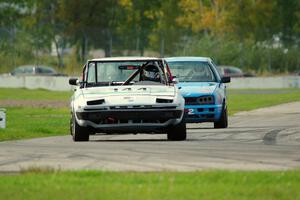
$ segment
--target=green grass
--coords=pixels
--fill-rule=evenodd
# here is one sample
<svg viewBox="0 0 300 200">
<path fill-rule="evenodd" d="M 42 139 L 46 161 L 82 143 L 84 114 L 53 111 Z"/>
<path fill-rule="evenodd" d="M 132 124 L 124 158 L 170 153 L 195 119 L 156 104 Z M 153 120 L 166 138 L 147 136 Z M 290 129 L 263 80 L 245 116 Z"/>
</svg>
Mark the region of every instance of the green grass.
<svg viewBox="0 0 300 200">
<path fill-rule="evenodd" d="M 45 108 L 23 107 L 15 108 L 17 107 L 7 107 L 7 126 L 6 130 L 0 129 L 0 141 L 6 140 L 30 138 L 39 137 L 69 134 L 69 108 Z M 282 90 L 228 90 L 228 104 L 229 114 L 231 115 L 237 112 L 250 110 L 294 101 L 300 101 L 300 89 L 286 89 Z M 0 88 L 0 100 L 20 100 L 24 99 L 29 100 L 62 100 L 69 101 L 72 92 L 56 92 L 44 90 L 11 89 Z"/>
<path fill-rule="evenodd" d="M 95 171 L 57 172 L 40 172 L 36 173 L 32 172 L 19 175 L 4 175 L 0 176 L 0 193 L 1 199 L 87 199 L 108 199 L 149 200 L 147 199 L 172 200 L 200 199 L 211 200 L 259 200 L 295 200 L 300 199 L 300 171 L 264 172 L 248 172 L 214 171 L 192 172 L 187 173 L 181 172 L 177 173 L 167 172 L 138 173 L 130 172 L 107 172 Z"/>
<path fill-rule="evenodd" d="M 32 90 L 20 88 L 16 89 L 6 88 L 0 88 L 0 100 L 69 100 L 72 94 L 72 92 L 54 91 L 43 90 L 43 89 Z"/>
<path fill-rule="evenodd" d="M 210 171 L 182 173 L 163 172 L 159 173 L 112 172 L 90 171 L 65 172 L 52 170 L 52 168 L 31 168 L 18 175 L 0 175 L 0 195 L 1 199 L 100 199 L 126 199 L 130 200 L 141 199 L 146 200 L 150 199 L 169 200 L 193 199 L 218 200 L 251 200 L 255 199 L 268 200 L 295 200 L 300 199 L 300 171 L 258 172 Z M 7 107 L 7 128 L 0 131 L 0 141 L 7 140 L 30 138 L 69 134 L 69 113 L 68 108 L 55 108 Z M 228 106 L 231 114 L 238 112 L 295 101 L 300 101 L 300 90 L 228 90 Z M 52 92 L 44 90 L 0 89 L 0 100 L 7 99 L 20 100 L 24 99 L 53 100 L 68 100 L 72 92 Z"/>
<path fill-rule="evenodd" d="M 20 108 L 12 107 L 8 107 L 6 112 L 7 114 L 6 118 L 7 122 L 7 129 L 0 129 L 0 141 L 6 140 L 19 139 L 30 138 L 51 136 L 58 135 L 64 135 L 69 133 L 69 119 L 70 115 L 67 108 L 59 108 L 61 109 L 53 108 L 34 108 L 18 107 Z"/>
<path fill-rule="evenodd" d="M 229 90 L 228 93 L 228 106 L 229 114 L 231 115 L 235 113 L 243 111 L 247 111 L 260 108 L 272 106 L 285 103 L 297 101 L 300 101 L 300 89 L 276 89 L 260 90 L 256 90 L 250 89 L 252 90 Z"/>
</svg>

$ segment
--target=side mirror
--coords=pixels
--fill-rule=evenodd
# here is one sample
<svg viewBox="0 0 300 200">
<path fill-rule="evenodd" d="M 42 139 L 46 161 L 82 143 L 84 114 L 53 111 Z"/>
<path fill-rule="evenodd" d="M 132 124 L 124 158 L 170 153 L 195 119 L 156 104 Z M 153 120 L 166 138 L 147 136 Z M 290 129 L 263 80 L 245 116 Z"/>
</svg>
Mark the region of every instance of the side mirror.
<svg viewBox="0 0 300 200">
<path fill-rule="evenodd" d="M 230 83 L 231 81 L 231 77 L 222 77 L 221 79 L 221 83 Z"/>
<path fill-rule="evenodd" d="M 70 86 L 71 85 L 76 85 L 74 86 L 78 85 L 78 78 L 70 78 L 69 81 Z"/>
<path fill-rule="evenodd" d="M 172 82 L 175 84 L 178 84 L 179 82 L 179 81 L 176 76 L 173 76 Z"/>
</svg>

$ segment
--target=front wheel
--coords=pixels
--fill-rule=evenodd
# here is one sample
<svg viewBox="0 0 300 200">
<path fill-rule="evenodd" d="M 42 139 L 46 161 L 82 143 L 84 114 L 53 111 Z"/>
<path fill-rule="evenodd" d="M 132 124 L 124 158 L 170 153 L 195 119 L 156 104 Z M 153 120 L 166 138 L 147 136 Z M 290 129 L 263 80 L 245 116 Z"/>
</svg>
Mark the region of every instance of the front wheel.
<svg viewBox="0 0 300 200">
<path fill-rule="evenodd" d="M 214 128 L 227 128 L 228 126 L 228 119 L 227 108 L 225 105 L 224 108 L 222 111 L 221 115 L 220 120 L 214 123 Z"/>
<path fill-rule="evenodd" d="M 74 142 L 75 140 L 75 142 L 82 141 L 89 141 L 89 136 L 90 134 L 88 128 L 83 127 L 78 124 L 76 120 L 74 115 L 73 114 L 70 122 L 71 134 Z"/>
<path fill-rule="evenodd" d="M 184 117 L 180 123 L 175 125 L 171 127 L 167 130 L 167 136 L 168 140 L 175 141 L 187 140 L 186 139 L 186 123 Z"/>
</svg>

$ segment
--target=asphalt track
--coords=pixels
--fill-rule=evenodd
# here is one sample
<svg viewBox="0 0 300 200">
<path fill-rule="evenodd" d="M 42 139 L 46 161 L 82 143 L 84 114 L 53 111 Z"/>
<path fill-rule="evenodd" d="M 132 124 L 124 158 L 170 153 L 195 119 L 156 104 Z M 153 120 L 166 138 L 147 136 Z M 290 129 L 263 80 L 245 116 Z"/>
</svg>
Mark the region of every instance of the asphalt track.
<svg viewBox="0 0 300 200">
<path fill-rule="evenodd" d="M 91 142 L 73 143 L 70 136 L 64 136 L 24 140 L 4 142 L 0 142 L 0 172 L 17 172 L 25 169 L 39 167 L 43 168 L 68 169 L 99 169 L 113 171 L 191 171 L 209 169 L 252 170 L 280 170 L 300 168 L 300 102 L 296 102 L 237 114 L 229 119 L 229 129 L 213 129 L 211 124 L 196 124 L 188 125 L 188 136 L 186 141 L 172 142 L 166 140 L 166 135 L 149 135 L 145 134 L 131 135 L 101 135 L 91 136 Z"/>
</svg>

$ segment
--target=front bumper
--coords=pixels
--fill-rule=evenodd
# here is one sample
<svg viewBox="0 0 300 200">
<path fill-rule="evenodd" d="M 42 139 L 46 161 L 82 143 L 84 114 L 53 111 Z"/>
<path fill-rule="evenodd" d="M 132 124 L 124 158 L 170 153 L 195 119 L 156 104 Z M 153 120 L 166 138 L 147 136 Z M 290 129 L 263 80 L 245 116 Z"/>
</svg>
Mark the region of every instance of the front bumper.
<svg viewBox="0 0 300 200">
<path fill-rule="evenodd" d="M 113 106 L 108 108 L 102 108 L 94 109 L 88 108 L 76 111 L 76 119 L 79 125 L 86 127 L 91 127 L 105 131 L 118 131 L 129 132 L 136 131 L 151 132 L 156 129 L 160 129 L 172 125 L 178 124 L 182 119 L 184 112 L 183 110 L 175 106 L 155 107 L 147 107 L 149 108 L 141 107 L 117 107 Z"/>
<path fill-rule="evenodd" d="M 185 106 L 186 118 L 185 118 L 187 123 L 193 123 L 210 122 L 214 122 L 219 121 L 222 111 L 222 104 L 218 105 L 212 104 L 214 105 L 187 105 Z"/>
<path fill-rule="evenodd" d="M 107 120 L 112 122 L 113 121 L 123 121 L 124 123 L 129 120 L 136 121 L 167 121 L 165 120 L 180 118 L 183 112 L 180 110 L 161 110 L 155 111 L 151 110 L 133 111 L 123 110 L 125 111 L 103 111 L 81 112 L 76 112 L 76 115 L 79 120 L 87 120 L 91 121 L 95 123 L 103 123 L 103 121 Z"/>
</svg>

